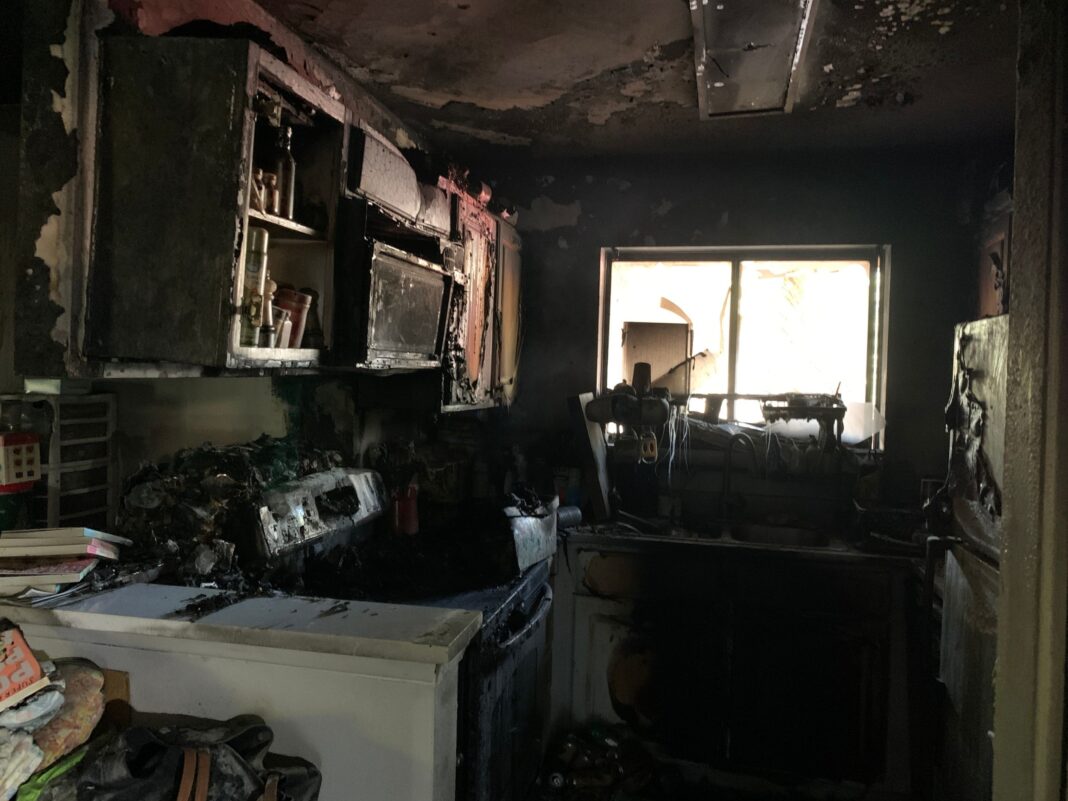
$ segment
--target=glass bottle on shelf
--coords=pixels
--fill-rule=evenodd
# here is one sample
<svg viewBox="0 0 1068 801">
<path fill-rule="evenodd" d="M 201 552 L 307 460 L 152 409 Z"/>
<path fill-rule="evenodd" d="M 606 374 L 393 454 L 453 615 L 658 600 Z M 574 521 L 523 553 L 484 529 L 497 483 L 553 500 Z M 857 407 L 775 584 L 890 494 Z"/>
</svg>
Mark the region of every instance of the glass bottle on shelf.
<svg viewBox="0 0 1068 801">
<path fill-rule="evenodd" d="M 278 184 L 278 176 L 273 173 L 264 173 L 266 212 L 276 216 L 280 214 L 280 190 Z"/>
<path fill-rule="evenodd" d="M 279 129 L 276 170 L 279 198 L 279 209 L 276 213 L 289 219 L 294 219 L 296 176 L 296 165 L 292 150 L 292 127 L 286 126 Z"/>
<path fill-rule="evenodd" d="M 250 189 L 249 206 L 253 209 L 261 212 L 265 211 L 265 200 L 266 188 L 264 182 L 264 174 L 262 168 L 255 168 L 253 171 Z"/>
<path fill-rule="evenodd" d="M 257 346 L 259 339 L 259 330 L 262 323 L 263 298 L 267 273 L 267 256 L 269 237 L 268 230 L 257 227 L 249 227 L 243 282 L 243 312 L 241 320 L 241 334 L 240 341 L 243 346 Z"/>
<path fill-rule="evenodd" d="M 259 329 L 259 347 L 274 347 L 276 335 L 273 313 L 273 301 L 277 286 L 276 282 L 271 280 L 268 273 L 266 279 L 261 308 L 261 323 Z"/>
</svg>

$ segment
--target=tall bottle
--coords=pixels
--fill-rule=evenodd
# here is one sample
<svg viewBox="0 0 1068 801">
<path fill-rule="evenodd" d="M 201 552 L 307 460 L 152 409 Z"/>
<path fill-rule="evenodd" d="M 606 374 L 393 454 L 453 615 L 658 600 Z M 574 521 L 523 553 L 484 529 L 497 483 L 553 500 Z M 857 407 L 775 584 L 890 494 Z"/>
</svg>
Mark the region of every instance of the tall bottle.
<svg viewBox="0 0 1068 801">
<path fill-rule="evenodd" d="M 292 127 L 285 126 L 279 129 L 279 139 L 277 147 L 277 160 L 276 171 L 278 178 L 278 187 L 280 194 L 280 215 L 289 219 L 294 219 L 296 176 L 296 164 L 292 152 Z"/>
<path fill-rule="evenodd" d="M 259 339 L 259 332 L 262 322 L 263 299 L 267 274 L 267 256 L 269 236 L 267 229 L 251 226 L 248 231 L 243 282 L 243 311 L 241 319 L 241 334 L 240 341 L 243 346 L 257 346 Z"/>
<path fill-rule="evenodd" d="M 267 348 L 274 347 L 276 338 L 276 329 L 273 314 L 273 301 L 277 286 L 276 282 L 270 279 L 269 274 L 266 279 L 261 309 L 261 323 L 259 329 L 259 337 L 258 346 Z"/>
</svg>

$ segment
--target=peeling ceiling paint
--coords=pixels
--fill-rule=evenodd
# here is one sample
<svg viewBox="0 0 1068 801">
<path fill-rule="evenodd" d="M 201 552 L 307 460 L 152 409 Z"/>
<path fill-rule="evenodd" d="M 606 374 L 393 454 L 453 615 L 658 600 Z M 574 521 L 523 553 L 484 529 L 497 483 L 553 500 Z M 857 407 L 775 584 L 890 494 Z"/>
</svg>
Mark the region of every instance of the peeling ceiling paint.
<svg viewBox="0 0 1068 801">
<path fill-rule="evenodd" d="M 501 145 L 512 146 L 525 146 L 530 145 L 532 140 L 528 137 L 509 134 L 489 129 L 474 127 L 435 119 L 432 123 L 434 128 L 443 129 L 479 140 Z"/>
<path fill-rule="evenodd" d="M 588 0 L 515 3 L 502 4 L 493 0 L 396 0 L 386 3 L 369 0 L 306 0 L 296 3 L 268 0 L 264 4 L 312 40 L 345 56 L 360 79 L 389 88 L 389 92 L 436 109 L 451 103 L 465 103 L 491 110 L 538 109 L 562 98 L 574 84 L 639 60 L 658 45 L 691 37 L 688 9 L 680 0 L 618 0 L 608 5 Z"/>
<path fill-rule="evenodd" d="M 487 0 L 260 0 L 261 4 L 341 64 L 390 108 L 444 146 L 460 153 L 493 144 L 558 155 L 634 152 L 660 153 L 767 148 L 806 148 L 868 144 L 927 144 L 1011 134 L 1015 63 L 1016 2 L 1007 0 L 822 0 L 812 24 L 810 45 L 798 74 L 799 92 L 793 114 L 698 121 L 692 32 L 688 5 L 682 0 L 539 0 L 507 5 Z"/>
</svg>

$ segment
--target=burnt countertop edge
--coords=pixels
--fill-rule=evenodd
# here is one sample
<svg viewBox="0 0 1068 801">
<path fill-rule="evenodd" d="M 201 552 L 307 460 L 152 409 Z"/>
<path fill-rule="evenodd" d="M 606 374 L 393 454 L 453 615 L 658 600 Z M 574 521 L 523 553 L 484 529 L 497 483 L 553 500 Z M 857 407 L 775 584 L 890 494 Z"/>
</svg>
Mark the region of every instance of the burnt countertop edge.
<svg viewBox="0 0 1068 801">
<path fill-rule="evenodd" d="M 566 546 L 589 550 L 640 552 L 660 550 L 695 548 L 719 550 L 727 554 L 750 556 L 787 557 L 808 560 L 842 563 L 881 564 L 904 568 L 909 568 L 918 562 L 922 565 L 923 557 L 875 553 L 860 550 L 840 540 L 834 540 L 830 546 L 790 546 L 745 542 L 725 537 L 707 537 L 632 533 L 624 534 L 609 532 L 573 532 L 566 535 Z"/>
</svg>

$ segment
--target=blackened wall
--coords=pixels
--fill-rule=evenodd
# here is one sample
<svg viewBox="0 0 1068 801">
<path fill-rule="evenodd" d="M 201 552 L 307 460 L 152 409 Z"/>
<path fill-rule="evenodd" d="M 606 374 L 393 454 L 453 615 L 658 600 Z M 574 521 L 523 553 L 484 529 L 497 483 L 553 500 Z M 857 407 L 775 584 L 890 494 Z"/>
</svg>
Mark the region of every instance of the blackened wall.
<svg viewBox="0 0 1068 801">
<path fill-rule="evenodd" d="M 14 357 L 15 269 L 13 256 L 18 190 L 19 107 L 15 105 L 0 105 L 0 392 L 12 392 L 21 387 L 21 382 L 16 379 L 14 368 Z"/>
<path fill-rule="evenodd" d="M 488 174 L 497 176 L 496 198 L 519 207 L 524 259 L 524 327 L 519 400 L 511 411 L 513 425 L 529 435 L 567 427 L 566 397 L 593 389 L 595 383 L 600 247 L 635 245 L 684 246 L 889 244 L 892 248 L 889 318 L 886 452 L 891 499 L 902 500 L 917 494 L 919 476 L 941 474 L 946 467 L 943 410 L 951 375 L 953 325 L 973 315 L 976 294 L 975 241 L 978 212 L 993 170 L 1008 150 L 1008 146 L 918 154 L 886 153 L 792 157 L 771 153 L 759 158 L 567 160 L 524 164 L 516 158 L 488 168 Z"/>
</svg>

